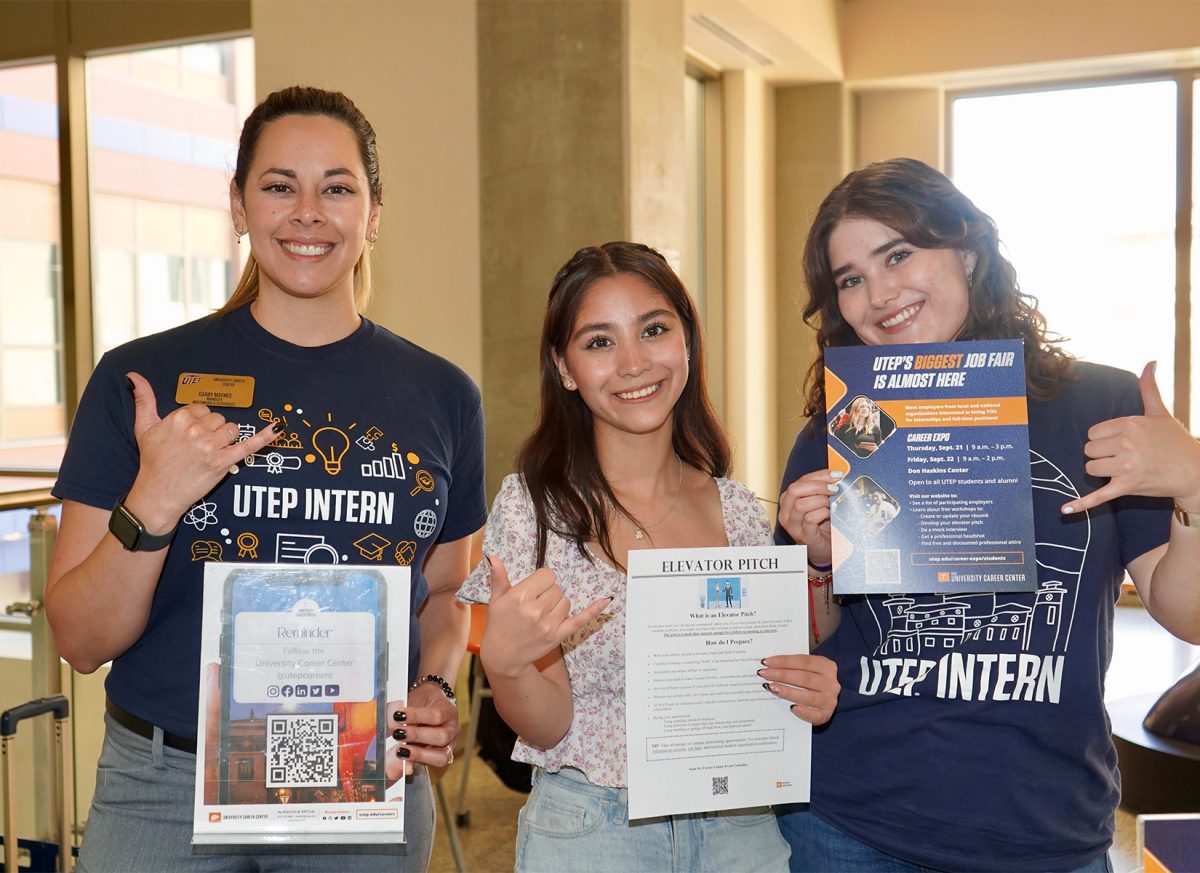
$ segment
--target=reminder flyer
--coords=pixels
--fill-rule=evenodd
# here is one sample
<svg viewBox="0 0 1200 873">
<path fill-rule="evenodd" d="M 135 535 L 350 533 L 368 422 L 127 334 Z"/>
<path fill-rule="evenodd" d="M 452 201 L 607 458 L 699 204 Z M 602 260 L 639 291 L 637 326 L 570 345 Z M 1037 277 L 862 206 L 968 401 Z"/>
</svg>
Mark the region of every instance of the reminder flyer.
<svg viewBox="0 0 1200 873">
<path fill-rule="evenodd" d="M 386 765 L 390 734 L 386 726 L 389 703 L 407 696 L 409 567 L 211 562 L 205 566 L 193 845 L 201 852 L 219 852 L 229 845 L 248 847 L 291 844 L 404 843 L 404 779 L 388 779 Z"/>
<path fill-rule="evenodd" d="M 829 468 L 844 473 L 831 503 L 834 593 L 936 593 L 1034 590 L 1037 586 L 1023 346 L 1019 340 L 827 348 L 825 352 Z"/>
</svg>

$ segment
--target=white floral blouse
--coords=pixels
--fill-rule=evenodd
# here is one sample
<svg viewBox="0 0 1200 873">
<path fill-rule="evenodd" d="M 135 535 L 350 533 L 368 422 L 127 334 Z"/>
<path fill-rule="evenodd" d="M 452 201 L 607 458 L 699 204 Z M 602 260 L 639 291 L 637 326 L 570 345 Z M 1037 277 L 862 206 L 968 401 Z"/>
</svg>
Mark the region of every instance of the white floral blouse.
<svg viewBox="0 0 1200 873">
<path fill-rule="evenodd" d="M 626 588 L 625 575 L 599 558 L 589 562 L 573 543 L 549 533 L 545 565 L 554 570 L 574 612 L 601 597 L 612 596 L 613 602 L 598 619 L 564 641 L 563 649 L 573 695 L 573 721 L 565 737 L 552 749 L 540 750 L 518 738 L 512 758 L 553 772 L 568 766 L 582 771 L 593 785 L 626 787 L 625 684 L 624 648 Z M 532 504 L 521 477 L 509 474 L 504 481 L 488 518 L 483 550 L 502 559 L 514 584 L 536 570 L 536 522 Z M 729 545 L 743 547 L 773 544 L 768 519 L 760 503 L 742 483 L 727 479 L 716 479 L 721 500 L 724 528 Z M 458 596 L 462 601 L 486 603 L 490 594 L 487 565 L 483 560 L 459 589 Z"/>
</svg>

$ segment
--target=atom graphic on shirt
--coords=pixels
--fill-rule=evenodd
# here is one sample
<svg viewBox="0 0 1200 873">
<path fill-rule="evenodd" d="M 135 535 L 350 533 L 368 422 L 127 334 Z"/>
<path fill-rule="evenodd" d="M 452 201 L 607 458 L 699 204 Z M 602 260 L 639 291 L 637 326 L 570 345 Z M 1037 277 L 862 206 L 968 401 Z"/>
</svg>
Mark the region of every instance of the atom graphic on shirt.
<svg viewBox="0 0 1200 873">
<path fill-rule="evenodd" d="M 205 530 L 208 526 L 218 524 L 216 513 L 216 503 L 202 500 L 192 506 L 184 517 L 183 522 L 201 531 Z"/>
</svg>

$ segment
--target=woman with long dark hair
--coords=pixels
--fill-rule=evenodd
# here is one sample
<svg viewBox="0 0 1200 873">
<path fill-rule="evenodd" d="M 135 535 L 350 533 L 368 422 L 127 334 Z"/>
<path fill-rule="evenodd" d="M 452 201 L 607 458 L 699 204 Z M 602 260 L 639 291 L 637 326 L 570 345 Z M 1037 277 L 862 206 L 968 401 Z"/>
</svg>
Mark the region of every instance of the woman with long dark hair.
<svg viewBox="0 0 1200 873">
<path fill-rule="evenodd" d="M 835 661 L 844 688 L 836 718 L 814 735 L 811 807 L 780 812 L 781 830 L 793 848 L 793 871 L 1106 871 L 1120 784 L 1103 698 L 1104 676 L 1111 655 L 1113 608 L 1127 570 L 1149 611 L 1170 631 L 1194 642 L 1200 639 L 1200 590 L 1193 573 L 1200 556 L 1200 447 L 1161 403 L 1151 364 L 1141 376 L 1074 360 L 1055 344 L 1033 299 L 1019 290 L 1014 269 L 1000 252 L 996 225 L 941 173 L 916 160 L 898 159 L 870 165 L 847 176 L 822 203 L 803 252 L 809 295 L 804 318 L 816 330 L 818 355 L 808 377 L 806 414 L 812 417 L 795 442 L 782 483 L 777 542 L 806 544 L 815 574 L 828 577 L 831 558 L 829 498 L 839 475 L 827 468 L 823 353 L 833 346 L 1013 339 L 1024 341 L 1038 572 L 1037 591 L 988 595 L 862 595 L 842 598 L 841 625 L 817 650 Z M 789 656 L 768 659 L 787 682 Z"/>
<path fill-rule="evenodd" d="M 466 600 L 491 602 L 481 654 L 499 712 L 520 735 L 513 758 L 536 765 L 534 789 L 520 816 L 516 868 L 522 871 L 583 871 L 695 869 L 785 870 L 787 854 L 770 814 L 764 809 L 627 821 L 624 662 L 625 567 L 630 549 L 765 545 L 771 542 L 765 512 L 745 486 L 727 478 L 731 451 L 704 389 L 704 351 L 697 313 L 686 289 L 661 255 L 642 244 L 615 242 L 579 250 L 559 272 L 551 290 L 541 338 L 541 414 L 536 428 L 519 453 L 517 474 L 506 478 L 489 517 L 482 562 L 459 593 Z M 828 719 L 838 695 L 831 664 L 824 658 L 797 656 L 791 684 L 770 683 L 769 691 L 788 704 L 797 716 L 817 724 Z M 571 603 L 589 604 L 572 616 Z"/>
</svg>

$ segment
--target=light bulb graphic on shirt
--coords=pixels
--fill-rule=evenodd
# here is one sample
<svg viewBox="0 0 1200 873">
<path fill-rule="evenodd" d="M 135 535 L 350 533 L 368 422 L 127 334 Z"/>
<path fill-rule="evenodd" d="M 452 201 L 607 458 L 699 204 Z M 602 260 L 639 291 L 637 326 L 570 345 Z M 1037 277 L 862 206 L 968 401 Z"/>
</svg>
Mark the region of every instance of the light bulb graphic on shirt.
<svg viewBox="0 0 1200 873">
<path fill-rule="evenodd" d="M 314 433 L 312 439 L 313 446 L 323 460 L 326 472 L 331 475 L 337 475 L 341 470 L 341 462 L 343 457 L 349 449 L 350 441 L 347 435 L 338 428 L 327 426 L 321 428 Z"/>
</svg>

